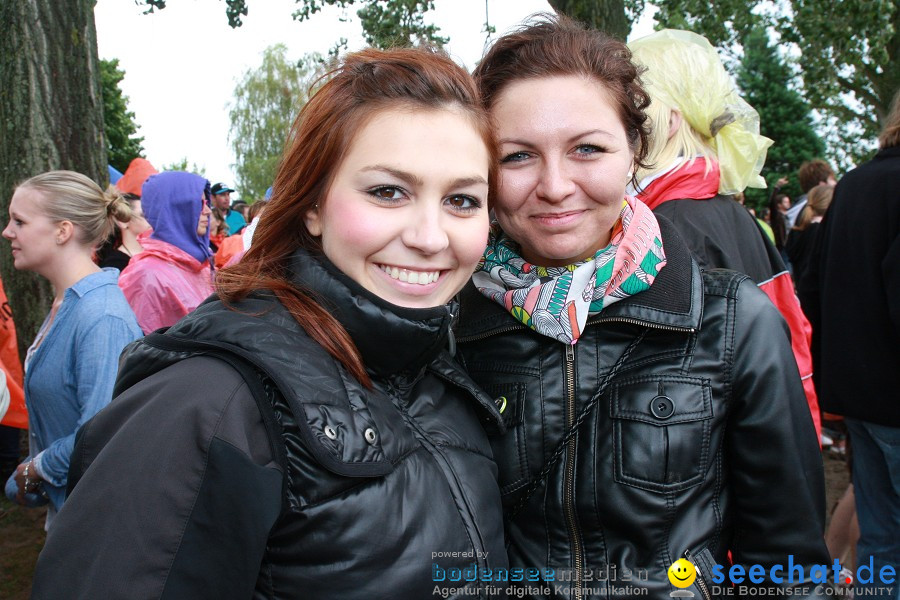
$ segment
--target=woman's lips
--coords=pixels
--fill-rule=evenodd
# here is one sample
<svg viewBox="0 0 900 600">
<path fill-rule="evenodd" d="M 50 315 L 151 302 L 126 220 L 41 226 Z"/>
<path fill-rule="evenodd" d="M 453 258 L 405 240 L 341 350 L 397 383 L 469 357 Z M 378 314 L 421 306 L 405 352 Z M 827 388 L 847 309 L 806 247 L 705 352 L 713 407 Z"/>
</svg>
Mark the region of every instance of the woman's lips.
<svg viewBox="0 0 900 600">
<path fill-rule="evenodd" d="M 578 220 L 585 211 L 583 210 L 575 210 L 556 213 L 542 213 L 534 215 L 531 218 L 540 224 L 546 227 L 558 227 L 570 225 Z"/>
</svg>

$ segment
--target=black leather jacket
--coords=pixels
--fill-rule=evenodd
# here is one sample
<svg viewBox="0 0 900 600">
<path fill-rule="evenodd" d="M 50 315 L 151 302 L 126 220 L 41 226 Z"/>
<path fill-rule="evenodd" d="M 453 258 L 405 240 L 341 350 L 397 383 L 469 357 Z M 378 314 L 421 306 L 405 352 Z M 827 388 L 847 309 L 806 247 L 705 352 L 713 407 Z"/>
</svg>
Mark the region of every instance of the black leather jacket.
<svg viewBox="0 0 900 600">
<path fill-rule="evenodd" d="M 487 598 L 482 570 L 507 567 L 497 473 L 481 421 L 501 418 L 492 404 L 446 352 L 451 314 L 447 307 L 418 310 L 392 307 L 365 291 L 328 263 L 299 253 L 293 263 L 296 279 L 312 289 L 351 334 L 373 379 L 374 390 L 364 388 L 315 342 L 271 295 L 257 295 L 239 303 L 235 313 L 213 297 L 162 335 L 153 334 L 125 350 L 114 402 L 84 427 L 74 453 L 71 495 L 54 523 L 37 567 L 34 598 L 249 598 L 360 599 L 431 598 L 435 586 L 454 590 L 443 597 Z M 259 390 L 234 369 L 245 362 L 263 374 Z"/>
<path fill-rule="evenodd" d="M 701 572 L 691 589 L 698 599 L 715 595 L 713 563 L 729 568 L 728 552 L 735 564 L 786 564 L 790 554 L 810 578 L 809 565 L 830 563 L 823 539 L 824 487 L 822 462 L 784 321 L 767 297 L 744 275 L 722 269 L 702 273 L 668 220 L 660 219 L 668 263 L 649 290 L 614 304 L 590 319 L 577 345 L 567 346 L 526 328 L 470 285 L 464 290 L 457 334 L 458 354 L 472 376 L 503 409 L 507 432 L 492 437 L 507 518 L 506 534 L 511 566 L 553 568 L 555 581 L 550 598 L 578 598 L 578 585 L 608 597 L 625 595 L 623 586 L 647 587 L 650 598 L 667 598 L 673 590 L 665 572 L 676 559 L 688 557 Z M 528 483 L 544 469 L 549 472 L 529 497 Z M 573 428 L 569 442 L 560 443 Z"/>
</svg>

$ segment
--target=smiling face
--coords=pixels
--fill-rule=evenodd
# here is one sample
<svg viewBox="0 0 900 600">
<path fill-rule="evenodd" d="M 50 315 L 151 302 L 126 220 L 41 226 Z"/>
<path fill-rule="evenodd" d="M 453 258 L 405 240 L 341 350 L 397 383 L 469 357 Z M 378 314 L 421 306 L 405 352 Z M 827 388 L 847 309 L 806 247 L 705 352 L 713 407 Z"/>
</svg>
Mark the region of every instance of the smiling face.
<svg viewBox="0 0 900 600">
<path fill-rule="evenodd" d="M 458 110 L 388 109 L 375 114 L 357 133 L 335 174 L 325 200 L 304 219 L 311 235 L 320 236 L 324 253 L 339 269 L 369 291 L 395 305 L 414 308 L 434 307 L 445 304 L 461 289 L 471 275 L 485 247 L 488 229 L 487 201 L 489 156 L 487 147 L 467 115 Z"/>
<path fill-rule="evenodd" d="M 9 206 L 9 222 L 2 234 L 10 243 L 15 269 L 42 273 L 59 255 L 59 246 L 57 239 L 61 232 L 59 224 L 53 222 L 47 217 L 42 209 L 43 196 L 39 191 L 25 187 L 19 187 L 14 193 Z"/>
<path fill-rule="evenodd" d="M 608 244 L 612 228 L 618 219 L 633 162 L 633 151 L 628 145 L 625 129 L 616 107 L 601 86 L 593 80 L 574 76 L 555 76 L 520 80 L 509 84 L 499 96 L 491 111 L 501 145 L 500 184 L 494 209 L 503 230 L 521 245 L 523 258 L 533 264 L 544 266 L 564 266 L 587 258 Z"/>
<path fill-rule="evenodd" d="M 682 558 L 674 562 L 670 567 L 668 571 L 668 577 L 672 585 L 678 588 L 685 588 L 691 585 L 694 581 L 696 577 L 696 569 L 692 563 L 687 560 Z"/>
</svg>

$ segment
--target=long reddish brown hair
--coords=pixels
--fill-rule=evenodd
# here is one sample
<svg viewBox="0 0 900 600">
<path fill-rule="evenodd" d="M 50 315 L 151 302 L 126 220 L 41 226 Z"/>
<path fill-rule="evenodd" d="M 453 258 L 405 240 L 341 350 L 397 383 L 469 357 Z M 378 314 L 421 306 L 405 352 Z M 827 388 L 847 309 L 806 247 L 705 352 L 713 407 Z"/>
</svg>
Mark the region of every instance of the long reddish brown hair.
<svg viewBox="0 0 900 600">
<path fill-rule="evenodd" d="M 271 290 L 309 335 L 364 384 L 371 385 L 363 363 L 352 340 L 340 323 L 314 299 L 314 291 L 305 289 L 289 279 L 288 263 L 295 250 L 301 248 L 313 254 L 322 254 L 321 241 L 306 229 L 304 216 L 325 200 L 333 178 L 358 132 L 380 111 L 399 108 L 418 110 L 456 110 L 465 113 L 484 141 L 490 155 L 489 186 L 496 182 L 497 147 L 489 120 L 480 102 L 478 92 L 470 75 L 442 52 L 430 48 L 381 50 L 370 49 L 348 55 L 340 66 L 326 76 L 327 80 L 303 108 L 294 122 L 274 183 L 272 197 L 255 231 L 252 245 L 239 264 L 218 272 L 216 288 L 226 305 L 238 301 L 257 289 Z"/>
</svg>

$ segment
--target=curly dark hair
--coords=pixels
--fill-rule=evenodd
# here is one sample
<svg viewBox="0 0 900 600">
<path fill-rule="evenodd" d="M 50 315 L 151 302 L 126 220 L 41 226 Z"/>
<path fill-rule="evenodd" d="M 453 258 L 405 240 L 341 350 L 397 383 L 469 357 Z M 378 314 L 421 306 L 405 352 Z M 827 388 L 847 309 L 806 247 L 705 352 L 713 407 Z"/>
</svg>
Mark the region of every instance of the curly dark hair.
<svg viewBox="0 0 900 600">
<path fill-rule="evenodd" d="M 552 76 L 571 75 L 590 77 L 600 83 L 613 100 L 626 131 L 627 139 L 637 167 L 648 168 L 646 161 L 649 149 L 650 123 L 645 111 L 650 104 L 650 98 L 639 79 L 643 69 L 636 66 L 631 60 L 632 54 L 625 44 L 602 32 L 589 29 L 568 17 L 539 13 L 529 18 L 522 27 L 498 39 L 487 52 L 473 73 L 485 107 L 490 110 L 506 86 L 519 80 Z"/>
</svg>

